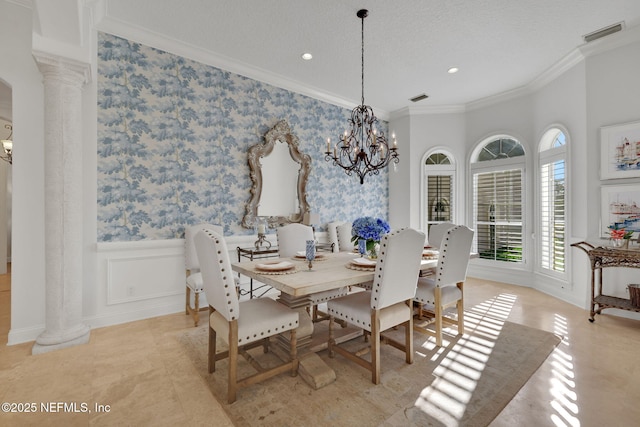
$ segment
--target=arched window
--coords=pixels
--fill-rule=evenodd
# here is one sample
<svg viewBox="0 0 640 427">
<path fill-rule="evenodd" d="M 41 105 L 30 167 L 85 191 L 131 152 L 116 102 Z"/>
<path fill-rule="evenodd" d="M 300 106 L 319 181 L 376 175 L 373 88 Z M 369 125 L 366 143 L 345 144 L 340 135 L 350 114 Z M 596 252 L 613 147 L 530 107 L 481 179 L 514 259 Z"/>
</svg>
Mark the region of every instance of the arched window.
<svg viewBox="0 0 640 427">
<path fill-rule="evenodd" d="M 452 155 L 442 150 L 437 150 L 426 154 L 423 160 L 423 169 L 422 196 L 421 207 L 422 211 L 421 218 L 421 226 L 427 233 L 431 225 L 443 222 L 453 222 L 454 218 L 453 214 L 455 205 L 454 200 L 455 195 L 454 184 L 454 180 L 456 168 L 454 160 Z"/>
<path fill-rule="evenodd" d="M 547 273 L 563 275 L 565 270 L 566 236 L 566 151 L 567 147 L 566 136 L 559 128 L 552 128 L 543 135 L 539 144 L 539 182 L 540 186 L 539 199 L 539 208 L 540 214 L 539 218 L 538 260 L 538 267 Z"/>
<path fill-rule="evenodd" d="M 524 182 L 525 150 L 521 143 L 509 136 L 495 136 L 486 139 L 479 144 L 471 155 L 471 168 L 473 183 L 473 224 L 475 231 L 475 242 L 480 258 L 497 261 L 523 263 L 524 203 Z"/>
</svg>

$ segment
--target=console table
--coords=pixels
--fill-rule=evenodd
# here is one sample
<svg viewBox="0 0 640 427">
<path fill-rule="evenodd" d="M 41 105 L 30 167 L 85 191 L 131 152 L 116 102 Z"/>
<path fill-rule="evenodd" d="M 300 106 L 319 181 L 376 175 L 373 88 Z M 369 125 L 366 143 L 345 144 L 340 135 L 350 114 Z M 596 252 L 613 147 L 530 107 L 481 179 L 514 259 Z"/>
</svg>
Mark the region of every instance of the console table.
<svg viewBox="0 0 640 427">
<path fill-rule="evenodd" d="M 252 261 L 259 259 L 266 258 L 278 257 L 278 247 L 263 247 L 257 248 L 253 247 L 245 248 L 237 247 L 238 262 L 240 262 L 242 257 L 247 258 Z M 248 295 L 251 300 L 254 296 L 254 291 L 257 291 L 263 288 L 267 288 L 258 296 L 263 296 L 271 287 L 271 286 L 264 284 L 254 289 L 253 284 L 253 278 L 250 278 L 250 286 L 249 291 L 240 291 L 240 295 Z"/>
<path fill-rule="evenodd" d="M 589 321 L 593 323 L 595 314 L 600 314 L 603 309 L 610 308 L 614 308 L 636 312 L 640 312 L 640 307 L 633 305 L 630 299 L 622 298 L 603 294 L 603 269 L 611 267 L 623 267 L 640 268 L 640 250 L 600 247 L 596 247 L 584 241 L 570 245 L 585 252 L 590 259 L 591 267 L 591 295 L 590 316 Z M 596 284 L 596 275 L 598 276 L 597 285 Z"/>
</svg>

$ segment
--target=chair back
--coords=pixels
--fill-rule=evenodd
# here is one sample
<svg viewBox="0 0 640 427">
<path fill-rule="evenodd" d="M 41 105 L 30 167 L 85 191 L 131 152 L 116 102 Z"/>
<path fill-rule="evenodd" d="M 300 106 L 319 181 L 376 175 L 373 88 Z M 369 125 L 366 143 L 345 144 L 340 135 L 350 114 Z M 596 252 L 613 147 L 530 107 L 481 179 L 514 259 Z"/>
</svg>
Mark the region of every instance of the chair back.
<svg viewBox="0 0 640 427">
<path fill-rule="evenodd" d="M 337 227 L 345 223 L 339 221 L 334 221 L 327 224 L 328 239 L 329 243 L 333 243 L 333 252 L 339 252 L 340 248 L 337 232 Z"/>
<path fill-rule="evenodd" d="M 289 257 L 294 256 L 297 252 L 306 250 L 306 240 L 315 240 L 313 227 L 298 223 L 292 223 L 277 228 L 276 231 L 278 250 L 279 257 Z"/>
<path fill-rule="evenodd" d="M 465 281 L 467 272 L 474 231 L 464 226 L 456 226 L 447 231 L 442 241 L 435 278 L 435 282 L 438 287 L 454 284 Z"/>
<path fill-rule="evenodd" d="M 440 248 L 441 243 L 447 231 L 455 226 L 455 224 L 448 222 L 442 222 L 444 223 L 434 224 L 430 226 L 428 233 L 428 243 L 433 247 Z"/>
<path fill-rule="evenodd" d="M 185 226 L 185 268 L 191 272 L 191 273 L 199 271 L 199 264 L 194 242 L 194 237 L 197 232 L 204 229 L 210 229 L 222 235 L 223 231 L 222 226 L 203 223 L 201 224 Z"/>
<path fill-rule="evenodd" d="M 352 223 L 347 222 L 337 227 L 337 234 L 339 246 L 339 251 L 351 251 L 355 245 L 351 242 L 352 234 Z"/>
<path fill-rule="evenodd" d="M 194 239 L 197 254 L 200 264 L 203 280 L 204 289 L 207 301 L 210 305 L 228 321 L 239 318 L 239 303 L 235 288 L 234 279 L 226 243 L 223 236 L 212 229 L 205 229 L 197 232 Z"/>
<path fill-rule="evenodd" d="M 380 255 L 375 270 L 375 275 L 371 293 L 371 308 L 380 309 L 415 297 L 419 272 L 422 258 L 422 254 L 425 237 L 424 233 L 410 228 L 405 228 L 383 236 L 380 242 Z"/>
</svg>

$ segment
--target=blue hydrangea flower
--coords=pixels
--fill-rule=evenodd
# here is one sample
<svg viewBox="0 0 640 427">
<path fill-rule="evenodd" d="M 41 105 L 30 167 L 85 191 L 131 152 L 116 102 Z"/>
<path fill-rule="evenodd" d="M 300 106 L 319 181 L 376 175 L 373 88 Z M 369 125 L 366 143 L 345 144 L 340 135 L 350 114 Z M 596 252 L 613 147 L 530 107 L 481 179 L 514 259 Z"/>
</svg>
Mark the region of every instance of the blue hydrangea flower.
<svg viewBox="0 0 640 427">
<path fill-rule="evenodd" d="M 370 244 L 374 244 L 380 241 L 382 236 L 390 232 L 390 226 L 386 221 L 380 218 L 366 217 L 362 217 L 355 220 L 352 225 L 352 242 L 356 242 L 360 239 L 365 239 L 367 242 L 367 246 L 369 249 Z"/>
</svg>

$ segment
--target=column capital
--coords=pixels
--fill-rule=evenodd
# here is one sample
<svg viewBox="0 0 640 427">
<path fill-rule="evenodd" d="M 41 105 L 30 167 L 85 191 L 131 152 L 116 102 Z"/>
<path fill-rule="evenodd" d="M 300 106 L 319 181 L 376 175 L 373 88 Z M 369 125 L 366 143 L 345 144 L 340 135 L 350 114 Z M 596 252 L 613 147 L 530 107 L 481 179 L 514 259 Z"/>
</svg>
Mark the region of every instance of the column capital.
<svg viewBox="0 0 640 427">
<path fill-rule="evenodd" d="M 42 74 L 46 76 L 47 74 L 64 72 L 66 77 L 73 80 L 81 86 L 90 82 L 91 80 L 91 67 L 89 63 L 87 63 L 41 51 L 33 50 L 32 54 Z"/>
</svg>

